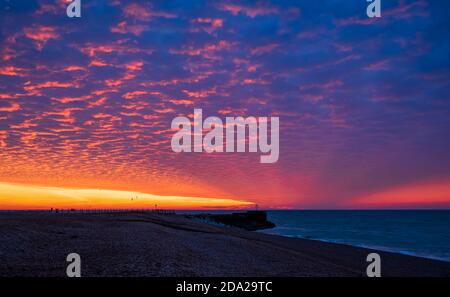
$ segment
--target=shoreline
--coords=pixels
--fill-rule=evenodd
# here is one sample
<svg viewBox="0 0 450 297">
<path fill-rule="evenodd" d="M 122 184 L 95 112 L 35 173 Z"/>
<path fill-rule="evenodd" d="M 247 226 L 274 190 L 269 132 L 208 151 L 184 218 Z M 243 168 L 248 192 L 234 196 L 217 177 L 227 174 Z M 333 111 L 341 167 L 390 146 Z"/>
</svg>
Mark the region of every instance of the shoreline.
<svg viewBox="0 0 450 297">
<path fill-rule="evenodd" d="M 249 277 L 262 276 L 268 277 L 277 276 L 342 276 L 365 277 L 367 265 L 366 258 L 369 253 L 376 252 L 381 256 L 382 276 L 450 276 L 450 263 L 431 259 L 310 239 L 295 238 L 243 230 L 233 227 L 225 227 L 204 223 L 174 215 L 164 216 L 146 213 L 79 214 L 18 213 L 0 213 L 0 254 L 2 261 L 0 268 L 0 276 L 64 276 L 67 264 L 66 257 L 69 253 L 76 252 L 80 254 L 82 265 L 82 276 L 178 276 L 182 277 L 197 276 L 245 276 Z"/>
<path fill-rule="evenodd" d="M 297 235 L 289 235 L 279 234 L 275 232 L 269 232 L 274 228 L 263 228 L 265 229 L 252 230 L 248 230 L 259 233 L 267 234 L 289 238 L 297 238 L 307 240 L 317 241 L 321 242 L 361 248 L 383 252 L 395 253 L 396 254 L 403 255 L 444 262 L 450 263 L 450 259 L 442 258 L 433 256 L 429 256 L 411 251 L 397 249 L 388 247 L 371 245 L 369 244 L 355 244 L 342 241 L 324 239 L 320 238 L 305 237 Z M 227 228 L 228 227 L 234 227 L 229 225 L 207 219 L 202 219 L 195 215 L 190 219 L 200 222 L 213 225 Z M 181 215 L 181 216 L 189 218 L 189 215 Z"/>
<path fill-rule="evenodd" d="M 433 256 L 427 256 L 420 253 L 392 248 L 380 246 L 361 244 L 355 244 L 324 239 L 314 238 L 309 238 L 300 236 L 288 235 L 284 235 L 275 233 L 263 232 L 267 230 L 259 230 L 255 232 L 258 232 L 278 236 L 289 238 L 297 238 L 301 239 L 321 242 L 334 244 L 353 247 L 361 248 L 378 251 L 383 252 L 387 252 L 407 256 L 415 257 L 432 260 L 443 262 L 450 263 L 450 258 L 448 261 L 447 259 Z"/>
</svg>

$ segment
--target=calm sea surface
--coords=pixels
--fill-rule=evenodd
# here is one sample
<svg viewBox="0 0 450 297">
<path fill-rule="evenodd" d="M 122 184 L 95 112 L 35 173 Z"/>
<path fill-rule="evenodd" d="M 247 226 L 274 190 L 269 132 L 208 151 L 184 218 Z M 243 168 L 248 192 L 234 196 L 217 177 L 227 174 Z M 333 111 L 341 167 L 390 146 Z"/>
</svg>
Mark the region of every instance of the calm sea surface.
<svg viewBox="0 0 450 297">
<path fill-rule="evenodd" d="M 431 210 L 391 211 L 378 210 L 374 211 L 268 211 L 268 219 L 276 224 L 276 228 L 260 231 L 262 232 L 292 237 L 298 237 L 352 245 L 424 257 L 443 260 L 450 262 L 450 210 Z"/>
</svg>

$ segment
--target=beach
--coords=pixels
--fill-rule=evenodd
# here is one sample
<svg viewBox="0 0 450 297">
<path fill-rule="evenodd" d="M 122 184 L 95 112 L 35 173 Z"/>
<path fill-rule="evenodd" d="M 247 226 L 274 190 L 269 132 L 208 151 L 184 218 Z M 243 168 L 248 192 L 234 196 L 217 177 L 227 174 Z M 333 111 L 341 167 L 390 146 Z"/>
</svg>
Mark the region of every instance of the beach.
<svg viewBox="0 0 450 297">
<path fill-rule="evenodd" d="M 0 276 L 66 276 L 66 256 L 71 253 L 78 253 L 81 258 L 81 276 L 178 276 L 182 277 L 199 276 L 211 277 L 216 276 L 262 276 L 266 277 L 285 276 L 310 276 L 314 277 L 331 276 L 348 276 L 361 277 L 366 275 L 366 258 L 369 253 L 376 252 L 380 254 L 382 276 L 450 276 L 450 263 L 446 262 L 344 245 L 305 239 L 284 237 L 205 223 L 176 215 L 162 215 L 132 212 L 101 214 L 26 212 L 5 212 L 0 214 Z"/>
</svg>

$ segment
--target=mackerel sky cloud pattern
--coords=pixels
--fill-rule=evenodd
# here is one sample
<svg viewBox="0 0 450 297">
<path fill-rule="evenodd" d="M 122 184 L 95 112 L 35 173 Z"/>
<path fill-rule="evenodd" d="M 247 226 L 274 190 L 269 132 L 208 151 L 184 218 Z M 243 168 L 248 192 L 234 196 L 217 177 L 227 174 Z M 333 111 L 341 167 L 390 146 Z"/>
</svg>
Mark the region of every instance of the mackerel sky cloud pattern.
<svg viewBox="0 0 450 297">
<path fill-rule="evenodd" d="M 366 15 L 366 0 L 288 1 L 82 1 L 82 17 L 70 19 L 65 14 L 66 1 L 30 1 L 0 1 L 0 182 L 38 184 L 43 186 L 126 190 L 154 194 L 241 199 L 258 203 L 264 207 L 320 208 L 450 206 L 450 16 L 450 1 L 383 1 L 382 19 L 369 19 Z M 280 116 L 280 158 L 276 164 L 259 164 L 259 154 L 240 153 L 196 154 L 177 154 L 171 151 L 170 140 L 173 134 L 170 125 L 174 116 L 192 116 L 194 108 L 202 108 L 205 116 Z M 405 195 L 414 189 L 415 196 Z"/>
</svg>

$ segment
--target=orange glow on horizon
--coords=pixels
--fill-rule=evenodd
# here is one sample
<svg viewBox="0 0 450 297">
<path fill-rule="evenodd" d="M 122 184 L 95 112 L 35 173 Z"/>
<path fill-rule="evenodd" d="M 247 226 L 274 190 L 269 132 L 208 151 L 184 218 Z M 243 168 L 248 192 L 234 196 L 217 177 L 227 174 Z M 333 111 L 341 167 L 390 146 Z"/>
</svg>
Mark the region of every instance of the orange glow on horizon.
<svg viewBox="0 0 450 297">
<path fill-rule="evenodd" d="M 78 209 L 101 208 L 154 208 L 156 204 L 158 208 L 165 209 L 210 209 L 217 208 L 240 209 L 252 206 L 252 202 L 230 199 L 208 198 L 177 196 L 164 196 L 138 192 L 101 189 L 82 189 L 40 186 L 9 183 L 0 183 L 0 209 L 10 210 L 27 209 L 42 209 L 59 208 L 66 209 L 71 208 Z"/>
<path fill-rule="evenodd" d="M 450 206 L 450 181 L 445 182 L 437 182 L 414 184 L 390 189 L 363 197 L 352 200 L 351 205 L 359 207 L 412 207 L 410 206 L 425 207 L 441 206 L 445 205 Z"/>
</svg>

